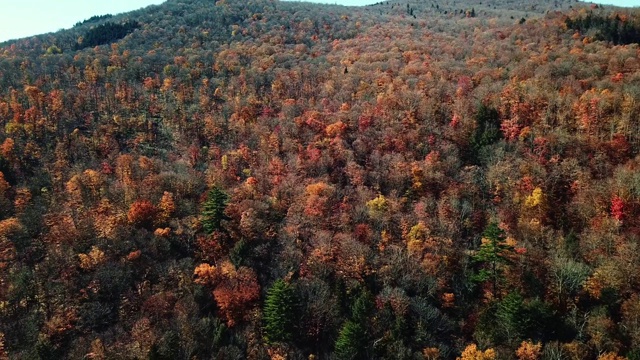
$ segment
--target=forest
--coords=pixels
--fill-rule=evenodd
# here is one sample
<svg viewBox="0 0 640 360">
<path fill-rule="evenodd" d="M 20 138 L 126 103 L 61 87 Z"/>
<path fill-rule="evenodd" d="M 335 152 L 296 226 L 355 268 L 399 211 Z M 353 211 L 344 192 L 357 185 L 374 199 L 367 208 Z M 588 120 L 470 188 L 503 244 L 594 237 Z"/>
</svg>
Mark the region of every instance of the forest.
<svg viewBox="0 0 640 360">
<path fill-rule="evenodd" d="M 438 359 L 481 360 L 640 359 L 640 10 L 602 6 L 570 0 L 388 0 L 362 8 L 271 0 L 171 0 L 126 14 L 97 15 L 66 30 L 0 43 L 0 359 L 228 359 L 275 360 Z"/>
</svg>

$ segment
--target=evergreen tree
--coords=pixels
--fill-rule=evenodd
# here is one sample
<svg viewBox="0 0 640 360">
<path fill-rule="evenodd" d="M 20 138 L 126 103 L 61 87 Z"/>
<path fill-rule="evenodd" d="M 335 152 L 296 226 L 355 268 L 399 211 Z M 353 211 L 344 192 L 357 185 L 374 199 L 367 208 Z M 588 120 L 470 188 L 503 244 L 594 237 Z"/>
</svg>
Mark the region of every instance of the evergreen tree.
<svg viewBox="0 0 640 360">
<path fill-rule="evenodd" d="M 470 139 L 469 147 L 469 151 L 467 154 L 467 159 L 474 164 L 480 164 L 481 155 L 488 150 L 486 147 L 499 141 L 502 137 L 502 133 L 500 129 L 501 124 L 498 111 L 494 108 L 481 104 L 479 107 L 475 116 L 476 127 Z"/>
<path fill-rule="evenodd" d="M 295 295 L 292 287 L 283 280 L 280 279 L 275 281 L 271 288 L 269 289 L 265 300 L 264 315 L 264 325 L 265 337 L 269 343 L 289 341 L 292 337 L 294 324 L 295 300 Z"/>
<path fill-rule="evenodd" d="M 180 357 L 180 340 L 179 335 L 175 332 L 169 329 L 159 341 L 153 344 L 149 352 L 148 357 L 149 360 L 163 360 L 176 359 Z"/>
<path fill-rule="evenodd" d="M 241 267 L 241 266 L 245 265 L 246 259 L 250 252 L 250 249 L 247 243 L 244 239 L 239 240 L 241 241 L 236 242 L 234 246 L 231 250 L 229 254 L 229 258 L 233 265 L 237 268 Z"/>
<path fill-rule="evenodd" d="M 230 220 L 230 218 L 224 214 L 228 199 L 228 195 L 218 187 L 215 186 L 209 191 L 207 200 L 204 205 L 204 209 L 202 213 L 202 222 L 204 230 L 209 234 L 210 234 L 217 230 L 220 230 L 222 220 Z"/>
<path fill-rule="evenodd" d="M 471 144 L 475 151 L 484 146 L 490 145 L 498 141 L 501 137 L 499 113 L 496 109 L 485 105 L 480 105 L 476 114 L 475 117 L 477 127 L 472 139 L 471 140 Z"/>
<path fill-rule="evenodd" d="M 365 358 L 363 353 L 366 343 L 366 333 L 362 325 L 356 322 L 350 320 L 345 322 L 340 331 L 335 346 L 335 352 L 338 359 L 352 360 L 355 359 L 361 359 Z"/>
<path fill-rule="evenodd" d="M 367 346 L 369 335 L 367 329 L 367 322 L 370 318 L 375 307 L 374 300 L 371 294 L 368 290 L 364 289 L 360 293 L 354 300 L 351 306 L 351 320 L 345 322 L 339 333 L 335 346 L 336 355 L 341 359 L 366 359 L 368 351 L 370 350 Z"/>
<path fill-rule="evenodd" d="M 370 317 L 375 305 L 374 300 L 371 294 L 365 289 L 355 300 L 351 308 L 352 316 L 353 320 L 359 323 L 364 324 Z"/>
<path fill-rule="evenodd" d="M 83 37 L 82 43 L 75 44 L 75 50 L 107 44 L 118 41 L 134 31 L 135 29 L 139 28 L 139 23 L 129 21 L 122 24 L 107 22 L 98 26 L 88 30 Z"/>
<path fill-rule="evenodd" d="M 493 295 L 497 294 L 497 289 L 498 283 L 501 273 L 500 265 L 507 264 L 510 262 L 507 256 L 509 252 L 513 251 L 513 247 L 505 243 L 506 236 L 503 230 L 499 228 L 497 223 L 493 222 L 487 226 L 483 234 L 483 238 L 482 243 L 479 249 L 472 259 L 474 262 L 482 264 L 482 268 L 475 277 L 475 281 L 482 282 L 489 280 L 492 282 Z"/>
</svg>

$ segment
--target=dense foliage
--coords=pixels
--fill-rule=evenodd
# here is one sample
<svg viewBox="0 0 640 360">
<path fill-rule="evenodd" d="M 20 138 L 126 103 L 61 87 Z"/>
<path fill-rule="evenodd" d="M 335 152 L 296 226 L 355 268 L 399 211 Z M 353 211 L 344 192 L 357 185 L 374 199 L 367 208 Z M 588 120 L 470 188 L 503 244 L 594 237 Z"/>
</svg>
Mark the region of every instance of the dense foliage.
<svg viewBox="0 0 640 360">
<path fill-rule="evenodd" d="M 103 15 L 97 15 L 93 16 L 88 19 L 78 22 L 74 25 L 75 27 L 80 26 L 84 24 L 90 23 L 94 23 L 111 18 L 114 16 L 110 14 L 107 14 Z"/>
<path fill-rule="evenodd" d="M 594 36 L 596 40 L 609 41 L 616 45 L 625 44 L 636 44 L 640 43 L 640 24 L 625 17 L 625 20 L 618 15 L 608 17 L 602 14 L 594 14 L 592 10 L 585 16 L 581 16 L 574 19 L 569 17 L 565 20 L 567 27 L 576 30 L 586 33 L 590 32 L 594 32 Z"/>
<path fill-rule="evenodd" d="M 640 50 L 638 44 L 599 40 L 598 29 L 573 26 L 589 16 L 616 22 L 619 29 L 640 19 L 636 10 L 593 8 L 574 1 L 387 1 L 361 8 L 265 0 L 170 0 L 163 4 L 54 33 L 8 42 L 0 46 L 0 359 L 601 359 L 640 358 L 640 122 Z M 118 35 L 108 29 L 116 24 L 139 24 Z"/>
<path fill-rule="evenodd" d="M 289 341 L 293 340 L 293 334 L 296 316 L 295 308 L 296 304 L 294 288 L 280 279 L 275 281 L 267 293 L 265 298 L 264 315 L 264 331 L 266 340 L 271 343 Z"/>
<path fill-rule="evenodd" d="M 139 27 L 139 23 L 129 21 L 122 24 L 107 22 L 89 29 L 75 47 L 75 51 L 87 47 L 96 47 L 94 46 L 109 44 L 121 39 L 132 32 Z"/>
</svg>

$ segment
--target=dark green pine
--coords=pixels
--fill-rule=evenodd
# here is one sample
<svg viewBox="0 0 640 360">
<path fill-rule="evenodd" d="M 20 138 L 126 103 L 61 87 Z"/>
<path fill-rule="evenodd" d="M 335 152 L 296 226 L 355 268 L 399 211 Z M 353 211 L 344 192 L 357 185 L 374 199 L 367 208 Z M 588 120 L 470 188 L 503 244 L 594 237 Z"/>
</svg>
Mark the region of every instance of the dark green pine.
<svg viewBox="0 0 640 360">
<path fill-rule="evenodd" d="M 204 208 L 202 214 L 202 222 L 204 230 L 209 234 L 213 233 L 215 231 L 220 230 L 222 220 L 230 220 L 224 213 L 227 205 L 228 195 L 218 187 L 215 186 L 209 191 L 207 200 L 204 205 Z"/>
<path fill-rule="evenodd" d="M 267 293 L 263 315 L 264 317 L 264 329 L 265 337 L 269 343 L 281 342 L 285 342 L 292 339 L 295 314 L 295 295 L 292 287 L 283 280 L 281 279 L 275 281 Z"/>
</svg>

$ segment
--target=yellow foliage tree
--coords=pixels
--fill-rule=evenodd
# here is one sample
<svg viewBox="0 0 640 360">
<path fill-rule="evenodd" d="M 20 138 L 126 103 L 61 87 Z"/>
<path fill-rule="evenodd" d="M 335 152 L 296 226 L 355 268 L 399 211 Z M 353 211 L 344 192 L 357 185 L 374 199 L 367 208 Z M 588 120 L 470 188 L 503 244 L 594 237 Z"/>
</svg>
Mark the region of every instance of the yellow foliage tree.
<svg viewBox="0 0 640 360">
<path fill-rule="evenodd" d="M 325 129 L 327 136 L 331 137 L 335 137 L 340 135 L 344 133 L 347 128 L 347 127 L 342 121 L 338 121 L 338 122 L 328 125 Z"/>
<path fill-rule="evenodd" d="M 104 252 L 94 245 L 91 250 L 88 254 L 80 254 L 78 255 L 80 262 L 80 268 L 87 270 L 91 270 L 98 266 L 99 264 L 103 263 L 106 259 Z"/>
<path fill-rule="evenodd" d="M 102 175 L 97 171 L 90 169 L 88 169 L 83 172 L 82 177 L 82 182 L 91 192 L 94 197 L 98 195 L 103 182 Z"/>
<path fill-rule="evenodd" d="M 383 214 L 389 207 L 389 203 L 387 199 L 382 195 L 381 194 L 377 197 L 367 202 L 366 205 L 368 209 L 371 216 L 375 216 Z"/>
<path fill-rule="evenodd" d="M 429 230 L 423 222 L 419 222 L 419 223 L 412 227 L 409 232 L 407 236 L 407 248 L 410 254 L 421 255 L 424 248 L 425 242 L 429 234 Z"/>
<path fill-rule="evenodd" d="M 311 184 L 306 187 L 306 189 L 307 195 L 311 196 L 315 195 L 316 196 L 328 195 L 332 190 L 332 187 L 323 182 L 319 182 L 317 183 Z"/>
<path fill-rule="evenodd" d="M 166 223 L 171 217 L 176 209 L 175 201 L 174 196 L 171 192 L 167 192 L 165 191 L 158 205 L 159 212 L 157 216 L 157 223 Z"/>
<path fill-rule="evenodd" d="M 541 356 L 541 351 L 542 347 L 541 343 L 534 344 L 530 341 L 523 341 L 518 349 L 517 348 L 516 354 L 519 360 L 538 360 Z"/>
<path fill-rule="evenodd" d="M 323 182 L 319 182 L 307 186 L 306 189 L 307 199 L 304 213 L 311 216 L 319 217 L 325 215 L 329 208 L 329 199 L 333 193 L 334 189 L 333 187 Z"/>
<path fill-rule="evenodd" d="M 65 185 L 65 189 L 70 201 L 73 205 L 77 207 L 82 205 L 83 201 L 82 190 L 82 183 L 79 175 L 74 175 Z"/>
<path fill-rule="evenodd" d="M 542 204 L 544 199 L 544 195 L 542 191 L 539 187 L 536 187 L 533 191 L 531 195 L 527 196 L 527 197 L 525 201 L 525 206 L 531 208 L 538 206 Z"/>
<path fill-rule="evenodd" d="M 469 344 L 462 353 L 460 357 L 457 358 L 457 360 L 496 360 L 496 355 L 495 350 L 490 348 L 484 351 L 478 349 L 476 344 Z"/>
<path fill-rule="evenodd" d="M 194 270 L 195 280 L 196 283 L 204 285 L 212 285 L 216 283 L 221 275 L 216 267 L 206 263 L 199 264 Z"/>
<path fill-rule="evenodd" d="M 585 288 L 592 297 L 596 299 L 600 298 L 602 290 L 606 288 L 617 289 L 615 290 L 621 289 L 627 279 L 626 279 L 624 271 L 612 261 L 605 261 L 597 267 L 591 276 L 586 280 Z"/>
</svg>

